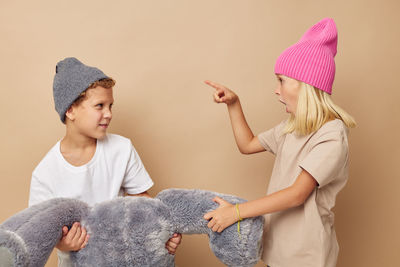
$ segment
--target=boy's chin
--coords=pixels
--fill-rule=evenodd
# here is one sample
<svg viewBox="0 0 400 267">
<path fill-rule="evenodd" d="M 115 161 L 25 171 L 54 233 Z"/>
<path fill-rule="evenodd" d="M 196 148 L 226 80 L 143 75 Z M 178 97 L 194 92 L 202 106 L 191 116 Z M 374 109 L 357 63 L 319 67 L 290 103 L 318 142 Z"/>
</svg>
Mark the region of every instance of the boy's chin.
<svg viewBox="0 0 400 267">
<path fill-rule="evenodd" d="M 106 137 L 107 133 L 105 132 L 103 133 L 98 135 L 98 136 L 95 138 L 100 140 Z"/>
<path fill-rule="evenodd" d="M 106 137 L 107 133 L 106 131 L 99 131 L 97 132 L 91 136 L 96 139 L 100 139 L 100 140 Z"/>
</svg>

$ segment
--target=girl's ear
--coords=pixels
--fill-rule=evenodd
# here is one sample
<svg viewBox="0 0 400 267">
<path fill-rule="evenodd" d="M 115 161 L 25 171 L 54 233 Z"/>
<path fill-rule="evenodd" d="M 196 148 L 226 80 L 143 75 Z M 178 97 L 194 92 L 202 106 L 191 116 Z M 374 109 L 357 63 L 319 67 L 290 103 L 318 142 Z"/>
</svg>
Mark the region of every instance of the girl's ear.
<svg viewBox="0 0 400 267">
<path fill-rule="evenodd" d="M 75 110 L 74 105 L 71 105 L 66 112 L 65 117 L 70 120 L 73 121 L 75 120 L 76 114 Z"/>
</svg>

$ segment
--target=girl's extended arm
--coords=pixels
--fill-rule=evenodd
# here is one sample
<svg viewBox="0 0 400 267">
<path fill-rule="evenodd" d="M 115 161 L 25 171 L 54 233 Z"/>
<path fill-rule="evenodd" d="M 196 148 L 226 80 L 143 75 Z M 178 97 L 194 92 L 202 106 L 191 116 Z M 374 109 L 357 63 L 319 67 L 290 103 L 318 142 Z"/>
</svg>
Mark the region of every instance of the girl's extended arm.
<svg viewBox="0 0 400 267">
<path fill-rule="evenodd" d="M 238 205 L 239 213 L 241 218 L 246 218 L 253 217 L 269 213 L 281 211 L 298 206 L 304 203 L 317 185 L 318 185 L 315 179 L 309 173 L 304 170 L 303 169 L 292 186 L 255 200 L 243 203 Z M 235 206 L 220 198 L 216 197 L 214 201 L 220 204 L 219 208 L 204 215 L 204 219 L 209 220 L 208 227 L 215 231 L 222 232 L 227 227 L 239 220 Z"/>
<path fill-rule="evenodd" d="M 217 103 L 225 103 L 227 106 L 236 143 L 241 153 L 246 154 L 250 154 L 265 151 L 265 148 L 262 147 L 257 137 L 253 134 L 246 121 L 239 99 L 237 95 L 232 91 L 226 87 L 210 81 L 205 81 L 205 83 L 211 86 L 216 89 L 214 96 L 214 101 Z"/>
</svg>

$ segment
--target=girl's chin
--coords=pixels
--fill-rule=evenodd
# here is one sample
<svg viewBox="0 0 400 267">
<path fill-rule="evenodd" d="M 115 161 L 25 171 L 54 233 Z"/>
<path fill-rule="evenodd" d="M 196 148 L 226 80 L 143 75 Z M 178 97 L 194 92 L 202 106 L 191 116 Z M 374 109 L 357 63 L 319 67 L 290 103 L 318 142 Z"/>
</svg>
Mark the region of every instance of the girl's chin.
<svg viewBox="0 0 400 267">
<path fill-rule="evenodd" d="M 294 117 L 295 114 L 290 110 L 286 107 L 286 113 L 292 114 Z"/>
</svg>

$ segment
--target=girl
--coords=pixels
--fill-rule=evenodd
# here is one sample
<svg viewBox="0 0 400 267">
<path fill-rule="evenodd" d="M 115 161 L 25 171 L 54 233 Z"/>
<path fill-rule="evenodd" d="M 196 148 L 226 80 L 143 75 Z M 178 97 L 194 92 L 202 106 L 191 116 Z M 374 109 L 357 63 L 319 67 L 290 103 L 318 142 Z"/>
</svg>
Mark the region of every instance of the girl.
<svg viewBox="0 0 400 267">
<path fill-rule="evenodd" d="M 262 259 L 268 266 L 275 267 L 302 266 L 313 267 L 330 267 L 336 265 L 338 248 L 334 226 L 334 215 L 331 210 L 334 206 L 336 196 L 346 183 L 348 176 L 348 143 L 347 138 L 348 128 L 356 126 L 353 118 L 342 109 L 333 103 L 330 97 L 335 73 L 334 58 L 337 46 L 337 31 L 333 19 L 326 18 L 310 28 L 298 42 L 284 51 L 277 60 L 275 67 L 278 84 L 275 93 L 284 105 L 290 117 L 275 127 L 254 137 L 245 119 L 238 96 L 232 91 L 221 85 L 209 81 L 205 82 L 216 89 L 214 96 L 215 102 L 227 105 L 236 142 L 241 154 L 251 154 L 267 150 L 276 156 L 275 162 L 267 193 L 264 197 L 235 206 L 218 197 L 213 200 L 220 204 L 219 208 L 204 215 L 204 219 L 209 220 L 208 227 L 214 231 L 221 232 L 227 227 L 244 218 L 265 215 L 264 241 Z"/>
</svg>

